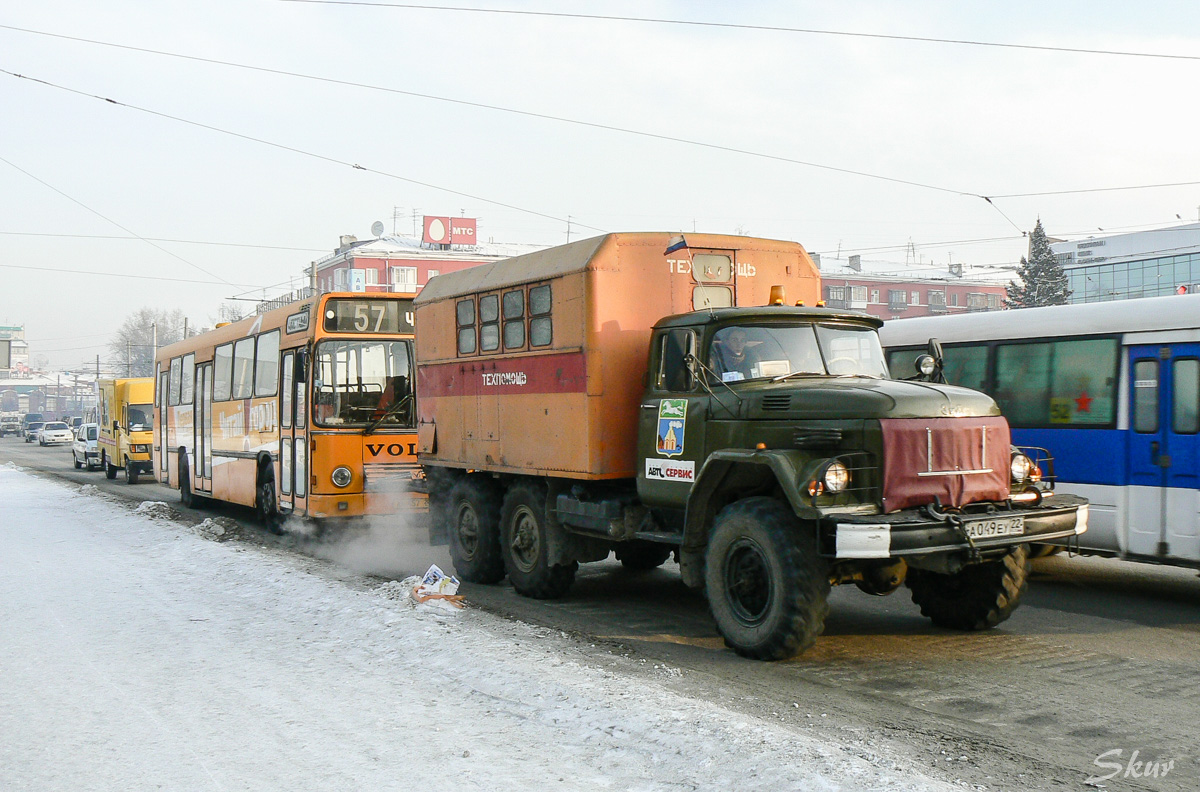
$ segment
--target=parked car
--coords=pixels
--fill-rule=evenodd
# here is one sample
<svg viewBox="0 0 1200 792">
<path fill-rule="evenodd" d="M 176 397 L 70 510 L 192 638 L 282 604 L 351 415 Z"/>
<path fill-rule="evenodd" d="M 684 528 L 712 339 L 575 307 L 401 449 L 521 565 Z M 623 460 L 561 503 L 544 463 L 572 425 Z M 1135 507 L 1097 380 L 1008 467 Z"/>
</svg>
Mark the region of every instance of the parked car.
<svg viewBox="0 0 1200 792">
<path fill-rule="evenodd" d="M 68 425 L 64 422 L 48 422 L 43 425 L 37 436 L 39 445 L 44 446 L 60 444 L 72 443 L 74 439 L 74 435 Z"/>
<path fill-rule="evenodd" d="M 75 434 L 75 439 L 73 445 L 73 462 L 76 469 L 85 468 L 90 471 L 95 467 L 99 467 L 100 459 L 97 441 L 98 437 L 98 425 L 94 423 L 80 425 Z"/>
<path fill-rule="evenodd" d="M 0 415 L 0 437 L 11 435 L 22 435 L 20 416 L 16 414 Z"/>
<path fill-rule="evenodd" d="M 38 439 L 38 434 L 45 423 L 44 421 L 28 421 L 25 423 L 24 436 L 25 442 L 28 443 L 32 442 Z"/>
</svg>

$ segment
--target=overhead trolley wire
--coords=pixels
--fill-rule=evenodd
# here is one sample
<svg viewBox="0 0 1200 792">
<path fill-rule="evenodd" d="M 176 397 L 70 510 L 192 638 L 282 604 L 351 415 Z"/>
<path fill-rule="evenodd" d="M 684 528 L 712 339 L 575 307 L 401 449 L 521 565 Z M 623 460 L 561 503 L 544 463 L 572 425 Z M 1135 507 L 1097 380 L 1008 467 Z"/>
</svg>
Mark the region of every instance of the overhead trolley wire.
<svg viewBox="0 0 1200 792">
<path fill-rule="evenodd" d="M 989 195 L 979 192 L 954 188 L 831 165 L 699 140 L 526 110 L 329 77 L 109 42 L 0 24 L 1 29 L 205 63 L 400 95 L 552 121 L 732 153 L 968 197 L 978 198 L 986 202 L 1015 229 L 1025 235 L 1025 231 L 997 206 L 992 199 L 1019 198 L 1197 185 L 1200 181 L 1149 185 L 1125 186 Z M 344 164 L 350 164 L 295 149 L 149 110 L 0 69 L 0 73 L 5 73 L 83 95 L 247 139 Z M 432 185 L 377 171 L 372 172 L 532 214 L 565 223 L 566 218 L 559 218 Z M 400 5 L 396 7 L 441 9 L 437 6 Z M 603 232 L 600 228 L 577 223 L 572 220 L 573 225 Z M 311 2 L 316 0 L 282 0 L 294 2 Z M 512 12 L 538 14 L 544 12 Z M 589 15 L 573 15 L 589 19 Z"/>
<path fill-rule="evenodd" d="M 51 190 L 127 233 L 166 254 L 210 276 L 230 285 L 235 285 L 226 279 L 141 236 L 89 206 L 5 158 L 0 156 L 1 161 Z"/>
<path fill-rule="evenodd" d="M 1191 55 L 999 42 L 970 39 L 960 39 L 783 26 L 659 18 L 511 9 L 449 6 L 424 4 L 369 2 L 365 0 L 280 0 L 281 2 L 408 9 L 413 10 L 440 11 L 601 21 L 632 22 L 710 28 L 714 28 L 901 41 L 1078 54 L 1177 60 L 1200 60 L 1200 55 Z"/>
<path fill-rule="evenodd" d="M 81 96 L 94 99 L 117 106 L 238 138 L 335 164 L 486 203 L 567 224 L 568 219 L 535 210 L 403 176 L 363 165 L 237 132 L 102 96 L 71 88 L 48 81 L 0 68 L 1 73 Z M 605 229 L 581 223 L 573 219 L 569 222 L 574 226 L 604 233 Z"/>
</svg>

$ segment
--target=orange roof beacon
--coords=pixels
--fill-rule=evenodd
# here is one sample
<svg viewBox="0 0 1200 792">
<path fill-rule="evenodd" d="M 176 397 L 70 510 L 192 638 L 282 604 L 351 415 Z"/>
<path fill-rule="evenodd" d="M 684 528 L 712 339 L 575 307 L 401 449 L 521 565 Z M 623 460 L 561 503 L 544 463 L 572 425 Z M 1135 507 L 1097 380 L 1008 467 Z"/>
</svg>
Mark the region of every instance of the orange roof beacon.
<svg viewBox="0 0 1200 792">
<path fill-rule="evenodd" d="M 798 243 L 711 234 L 614 233 L 433 278 L 416 298 L 417 451 L 426 473 L 435 536 L 447 541 L 460 578 L 491 584 L 506 576 L 523 595 L 544 598 L 565 595 L 580 563 L 602 560 L 613 551 L 626 567 L 654 568 L 676 553 L 685 584 L 706 588 L 719 631 L 739 654 L 762 659 L 783 659 L 810 647 L 822 630 L 830 582 L 853 582 L 870 593 L 889 593 L 906 580 L 923 612 L 937 623 L 971 630 L 992 626 L 1010 615 L 1024 586 L 1027 542 L 1074 535 L 1086 529 L 1086 500 L 1054 495 L 1049 479 L 1033 472 L 1043 454 L 1010 448 L 1007 424 L 990 397 L 940 383 L 936 343 L 921 382 L 890 380 L 877 337 L 879 320 L 856 312 L 792 306 L 789 301 L 817 302 L 820 286 L 818 268 Z"/>
</svg>

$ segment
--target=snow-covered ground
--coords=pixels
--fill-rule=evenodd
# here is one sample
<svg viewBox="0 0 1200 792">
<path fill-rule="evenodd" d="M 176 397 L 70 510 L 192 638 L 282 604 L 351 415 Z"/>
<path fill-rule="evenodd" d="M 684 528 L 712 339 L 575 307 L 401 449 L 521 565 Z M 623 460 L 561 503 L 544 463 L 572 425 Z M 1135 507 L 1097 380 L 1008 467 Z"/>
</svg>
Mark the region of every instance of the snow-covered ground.
<svg viewBox="0 0 1200 792">
<path fill-rule="evenodd" d="M 11 467 L 0 469 L 0 789 L 13 790 L 594 790 L 757 789 L 786 790 L 901 790 L 945 788 L 918 772 L 859 745 L 830 745 L 793 728 L 673 692 L 668 682 L 681 671 L 614 656 L 554 631 L 516 623 L 473 609 L 453 613 L 409 601 L 399 583 L 355 585 L 331 573 L 328 563 L 219 538 L 97 494 L 34 477 Z"/>
</svg>

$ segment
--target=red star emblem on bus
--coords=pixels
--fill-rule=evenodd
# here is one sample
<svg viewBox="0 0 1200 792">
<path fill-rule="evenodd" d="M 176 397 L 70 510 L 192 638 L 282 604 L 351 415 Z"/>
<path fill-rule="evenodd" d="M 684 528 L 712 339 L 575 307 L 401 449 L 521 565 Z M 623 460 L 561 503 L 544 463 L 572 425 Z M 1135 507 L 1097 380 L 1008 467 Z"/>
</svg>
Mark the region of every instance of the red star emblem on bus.
<svg viewBox="0 0 1200 792">
<path fill-rule="evenodd" d="M 1087 395 L 1085 390 L 1080 396 L 1075 398 L 1074 400 L 1077 406 L 1077 412 L 1085 413 L 1090 411 L 1090 406 L 1094 398 Z"/>
</svg>

